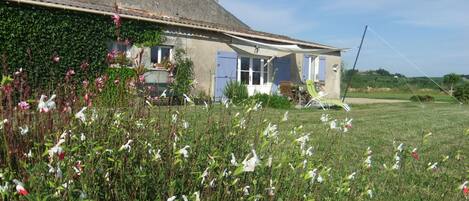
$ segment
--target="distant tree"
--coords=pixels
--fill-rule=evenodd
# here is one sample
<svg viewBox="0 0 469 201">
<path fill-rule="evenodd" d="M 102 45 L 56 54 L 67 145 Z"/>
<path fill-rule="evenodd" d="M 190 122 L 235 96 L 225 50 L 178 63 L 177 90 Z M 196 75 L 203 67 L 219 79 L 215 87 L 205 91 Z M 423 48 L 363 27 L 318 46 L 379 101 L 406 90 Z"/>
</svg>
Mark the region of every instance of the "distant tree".
<svg viewBox="0 0 469 201">
<path fill-rule="evenodd" d="M 392 76 L 392 74 L 388 71 L 384 69 L 380 68 L 379 69 L 375 71 L 378 75 L 385 76 Z"/>
<path fill-rule="evenodd" d="M 454 73 L 450 73 L 452 74 L 448 74 L 443 77 L 443 83 L 448 87 L 450 87 L 450 95 L 453 95 L 453 91 L 454 85 L 460 82 L 461 82 L 462 78 L 461 76 Z"/>
</svg>

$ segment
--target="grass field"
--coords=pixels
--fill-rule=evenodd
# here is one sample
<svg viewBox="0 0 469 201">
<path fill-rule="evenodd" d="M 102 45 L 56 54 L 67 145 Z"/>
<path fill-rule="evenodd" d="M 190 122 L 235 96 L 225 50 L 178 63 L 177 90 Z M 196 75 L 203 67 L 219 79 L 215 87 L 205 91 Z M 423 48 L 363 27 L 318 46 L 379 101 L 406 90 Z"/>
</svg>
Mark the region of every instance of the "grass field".
<svg viewBox="0 0 469 201">
<path fill-rule="evenodd" d="M 411 97 L 415 95 L 429 95 L 435 98 L 435 101 L 440 102 L 448 102 L 452 103 L 456 100 L 450 96 L 443 93 L 434 92 L 420 93 L 414 94 L 409 92 L 405 92 L 393 91 L 391 92 L 352 92 L 348 93 L 347 97 L 357 98 L 361 98 L 382 99 L 387 99 L 406 100 L 410 100 L 410 96 Z"/>
</svg>

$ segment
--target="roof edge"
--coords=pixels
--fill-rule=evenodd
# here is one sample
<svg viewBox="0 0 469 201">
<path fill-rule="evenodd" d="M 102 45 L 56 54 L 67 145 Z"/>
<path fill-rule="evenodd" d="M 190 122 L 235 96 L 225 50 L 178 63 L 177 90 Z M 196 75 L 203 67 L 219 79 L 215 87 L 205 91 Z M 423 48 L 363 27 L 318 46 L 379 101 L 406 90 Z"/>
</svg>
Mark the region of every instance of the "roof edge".
<svg viewBox="0 0 469 201">
<path fill-rule="evenodd" d="M 271 41 L 290 44 L 301 45 L 309 47 L 321 48 L 330 49 L 334 49 L 338 51 L 342 51 L 342 49 L 327 45 L 305 41 L 290 39 L 289 37 L 283 36 L 287 38 L 278 38 L 262 35 L 263 34 L 267 34 L 269 33 L 251 30 L 247 30 L 254 33 L 246 33 L 239 31 L 227 29 L 223 29 L 217 28 L 213 26 L 208 25 L 192 24 L 183 23 L 175 19 L 170 19 L 163 17 L 159 18 L 155 16 L 145 16 L 141 15 L 120 13 L 119 15 L 124 18 L 147 21 L 175 26 L 190 28 L 229 34 L 246 37 Z M 87 5 L 81 2 L 79 6 L 71 5 L 67 5 L 62 3 L 52 2 L 45 0 L 7 0 L 7 2 L 15 2 L 21 4 L 21 3 L 39 6 L 55 8 L 62 9 L 66 9 L 80 12 L 84 12 L 103 15 L 114 15 L 113 8 L 109 9 L 94 9 L 89 6 L 84 6 Z"/>
</svg>

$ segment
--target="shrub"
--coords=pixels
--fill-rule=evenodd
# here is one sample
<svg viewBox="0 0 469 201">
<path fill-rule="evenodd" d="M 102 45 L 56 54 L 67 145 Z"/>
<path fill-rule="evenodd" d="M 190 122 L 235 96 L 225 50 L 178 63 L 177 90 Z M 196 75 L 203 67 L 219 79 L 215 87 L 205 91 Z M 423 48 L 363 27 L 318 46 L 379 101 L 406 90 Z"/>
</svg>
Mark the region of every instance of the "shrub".
<svg viewBox="0 0 469 201">
<path fill-rule="evenodd" d="M 415 95 L 411 97 L 410 100 L 414 102 L 434 102 L 434 97 L 429 95 Z"/>
<path fill-rule="evenodd" d="M 279 109 L 287 109 L 291 108 L 292 104 L 288 98 L 284 96 L 274 95 L 261 94 L 257 94 L 255 95 L 250 97 L 249 100 L 257 102 L 262 102 L 262 106 L 265 107 L 269 107 Z"/>
<path fill-rule="evenodd" d="M 223 93 L 225 97 L 226 97 L 235 103 L 239 103 L 245 100 L 249 97 L 247 87 L 243 84 L 237 81 L 230 81 L 225 87 Z"/>
<path fill-rule="evenodd" d="M 469 82 L 468 84 L 467 82 L 463 84 L 458 86 L 455 88 L 454 97 L 455 97 L 460 101 L 464 103 L 469 103 Z"/>
<path fill-rule="evenodd" d="M 185 51 L 181 49 L 177 49 L 176 51 L 175 58 L 175 64 L 176 68 L 174 74 L 174 82 L 171 83 L 170 87 L 173 91 L 174 95 L 177 97 L 182 98 L 183 94 L 189 94 L 192 88 L 193 82 L 193 61 L 185 56 Z"/>
</svg>

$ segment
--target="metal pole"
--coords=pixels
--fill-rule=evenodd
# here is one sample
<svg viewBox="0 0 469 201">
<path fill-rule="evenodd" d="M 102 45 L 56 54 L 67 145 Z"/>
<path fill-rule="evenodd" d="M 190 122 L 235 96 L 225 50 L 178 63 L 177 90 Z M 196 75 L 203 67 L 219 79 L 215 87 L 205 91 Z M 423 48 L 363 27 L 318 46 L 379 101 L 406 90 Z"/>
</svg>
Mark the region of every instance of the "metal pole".
<svg viewBox="0 0 469 201">
<path fill-rule="evenodd" d="M 356 68 L 356 65 L 358 61 L 364 40 L 368 27 L 368 25 L 366 25 L 365 28 L 361 41 L 358 52 L 356 56 L 356 57 L 351 73 L 349 78 L 347 84 L 342 100 L 342 102 L 344 102 L 349 88 L 351 84 L 352 78 Z"/>
</svg>

